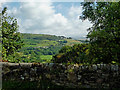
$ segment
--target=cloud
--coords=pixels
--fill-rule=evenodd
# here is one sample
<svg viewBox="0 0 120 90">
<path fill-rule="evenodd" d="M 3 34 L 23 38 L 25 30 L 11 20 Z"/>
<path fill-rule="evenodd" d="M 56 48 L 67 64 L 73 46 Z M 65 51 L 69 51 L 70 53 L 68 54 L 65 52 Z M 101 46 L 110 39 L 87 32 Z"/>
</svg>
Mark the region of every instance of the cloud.
<svg viewBox="0 0 120 90">
<path fill-rule="evenodd" d="M 69 33 L 69 35 L 71 35 L 73 37 L 85 37 L 83 36 L 87 35 L 88 32 L 87 31 L 88 28 L 92 26 L 92 24 L 87 20 L 86 19 L 83 23 L 82 20 L 79 19 L 79 16 L 82 15 L 82 7 L 80 6 L 76 6 L 72 5 L 68 12 L 68 16 L 69 20 L 68 18 L 69 22 L 69 26 L 71 26 Z"/>
<path fill-rule="evenodd" d="M 82 14 L 82 7 L 80 6 L 74 6 L 72 5 L 69 11 L 68 15 L 71 17 L 76 17 L 77 14 L 78 16 Z"/>
<path fill-rule="evenodd" d="M 82 10 L 82 8 L 78 6 L 71 6 L 71 7 L 68 11 L 68 15 L 66 16 L 64 16 L 60 13 L 55 13 L 55 8 L 52 3 L 48 0 L 48 2 L 21 2 L 20 7 L 16 8 L 15 6 L 9 13 L 13 13 L 15 17 L 17 17 L 20 28 L 20 32 L 25 33 L 37 33 L 57 35 L 63 35 L 69 37 L 81 37 L 86 35 L 87 33 L 86 29 L 90 26 L 91 26 L 90 22 L 87 20 L 84 22 L 83 22 L 78 18 L 80 14 L 81 16 Z M 61 10 L 61 6 L 64 6 L 62 5 L 58 5 Z"/>
</svg>

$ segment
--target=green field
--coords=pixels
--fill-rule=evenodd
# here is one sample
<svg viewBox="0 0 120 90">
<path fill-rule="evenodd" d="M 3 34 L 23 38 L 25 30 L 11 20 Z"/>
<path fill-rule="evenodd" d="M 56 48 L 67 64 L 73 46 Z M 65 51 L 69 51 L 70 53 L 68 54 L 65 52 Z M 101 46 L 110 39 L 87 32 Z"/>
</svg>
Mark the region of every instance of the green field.
<svg viewBox="0 0 120 90">
<path fill-rule="evenodd" d="M 24 46 L 18 51 L 20 54 L 20 60 L 24 61 L 25 62 L 50 62 L 50 61 L 52 58 L 52 56 L 57 54 L 62 47 L 67 45 L 70 46 L 74 45 L 75 44 L 79 44 L 82 42 L 75 40 L 71 39 L 71 38 L 69 39 L 63 36 L 48 35 L 42 34 L 33 34 L 21 33 L 22 40 L 24 41 Z"/>
<path fill-rule="evenodd" d="M 42 60 L 46 59 L 44 60 L 48 60 L 52 59 L 52 55 L 41 55 L 40 57 Z"/>
<path fill-rule="evenodd" d="M 42 63 L 50 63 L 52 58 L 52 55 L 41 55 L 40 57 L 42 61 Z"/>
</svg>

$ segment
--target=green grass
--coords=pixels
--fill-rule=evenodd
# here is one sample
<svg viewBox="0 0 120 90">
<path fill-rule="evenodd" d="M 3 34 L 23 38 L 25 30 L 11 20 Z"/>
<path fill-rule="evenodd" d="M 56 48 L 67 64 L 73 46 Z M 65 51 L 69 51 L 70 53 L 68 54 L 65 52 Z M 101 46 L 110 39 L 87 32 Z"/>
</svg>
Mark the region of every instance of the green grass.
<svg viewBox="0 0 120 90">
<path fill-rule="evenodd" d="M 41 47 L 48 46 L 48 47 L 52 45 L 54 46 L 58 44 L 58 42 L 57 41 L 49 40 L 33 40 L 25 39 L 24 42 L 27 43 L 23 46 L 26 47 Z"/>
<path fill-rule="evenodd" d="M 50 63 L 52 58 L 52 55 L 42 55 L 39 57 L 43 60 L 42 63 Z"/>
<path fill-rule="evenodd" d="M 52 55 L 42 55 L 39 57 L 43 60 L 51 60 L 52 59 Z"/>
</svg>

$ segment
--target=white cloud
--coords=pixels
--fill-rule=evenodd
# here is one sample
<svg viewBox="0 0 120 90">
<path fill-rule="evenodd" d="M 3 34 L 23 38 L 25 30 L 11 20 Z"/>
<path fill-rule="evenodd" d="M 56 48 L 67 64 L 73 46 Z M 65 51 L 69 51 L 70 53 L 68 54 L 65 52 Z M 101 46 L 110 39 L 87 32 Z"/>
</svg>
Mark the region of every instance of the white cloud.
<svg viewBox="0 0 120 90">
<path fill-rule="evenodd" d="M 74 37 L 82 37 L 86 35 L 87 35 L 88 32 L 87 31 L 88 28 L 91 27 L 92 24 L 87 20 L 86 19 L 83 23 L 82 20 L 79 19 L 79 17 L 82 13 L 82 7 L 80 6 L 73 6 L 69 9 L 68 13 L 69 21 L 69 26 L 72 26 L 70 28 L 69 35 L 73 36 Z"/>
<path fill-rule="evenodd" d="M 46 3 L 42 2 L 21 2 L 20 6 L 19 8 L 15 8 L 15 7 L 11 10 L 9 11 L 12 12 L 18 19 L 18 20 L 20 27 L 20 32 L 27 33 L 40 33 L 56 35 L 63 35 L 72 37 L 85 36 L 87 33 L 86 29 L 90 26 L 90 25 L 89 21 L 81 22 L 83 21 L 79 20 L 78 16 L 81 15 L 82 10 L 81 7 L 72 6 L 69 10 L 68 15 L 68 17 L 63 16 L 61 13 L 57 13 L 56 15 L 54 7 L 50 1 L 48 0 L 49 2 Z M 61 8 L 61 5 L 58 7 Z"/>
<path fill-rule="evenodd" d="M 76 15 L 81 15 L 82 11 L 82 7 L 81 6 L 77 7 L 79 6 L 72 6 L 69 11 L 68 15 L 71 17 L 76 17 Z"/>
</svg>

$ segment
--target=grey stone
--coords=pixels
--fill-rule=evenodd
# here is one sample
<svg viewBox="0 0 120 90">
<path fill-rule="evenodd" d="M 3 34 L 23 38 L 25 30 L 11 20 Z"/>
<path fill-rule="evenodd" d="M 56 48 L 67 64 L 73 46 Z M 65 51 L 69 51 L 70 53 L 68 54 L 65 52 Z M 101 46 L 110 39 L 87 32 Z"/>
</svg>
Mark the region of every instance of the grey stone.
<svg viewBox="0 0 120 90">
<path fill-rule="evenodd" d="M 78 80 L 79 80 L 83 77 L 81 75 L 78 75 Z"/>
<path fill-rule="evenodd" d="M 97 70 L 97 65 L 92 65 L 93 70 Z"/>
</svg>

